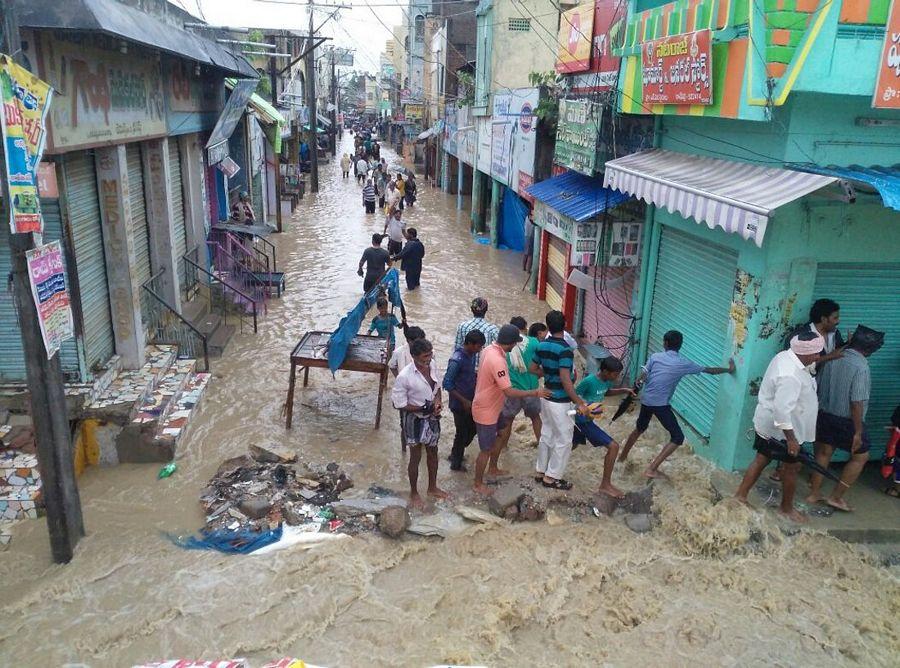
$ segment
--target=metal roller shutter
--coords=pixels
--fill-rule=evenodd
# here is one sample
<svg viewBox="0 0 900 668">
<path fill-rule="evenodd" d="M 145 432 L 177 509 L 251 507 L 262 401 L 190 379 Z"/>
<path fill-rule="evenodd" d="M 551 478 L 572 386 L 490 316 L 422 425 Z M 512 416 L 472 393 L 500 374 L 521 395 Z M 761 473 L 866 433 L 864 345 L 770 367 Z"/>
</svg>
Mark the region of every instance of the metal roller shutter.
<svg viewBox="0 0 900 668">
<path fill-rule="evenodd" d="M 0 288 L 0 321 L 3 325 L 0 329 L 0 381 L 9 382 L 24 381 L 26 376 L 23 349 L 14 295 L 8 287 L 8 279 L 12 270 L 12 258 L 9 246 L 9 226 L 8 215 L 4 200 L 0 197 L 0 277 L 2 281 Z"/>
<path fill-rule="evenodd" d="M 104 363 L 114 354 L 114 342 L 99 203 L 97 182 L 93 154 L 86 152 L 79 152 L 65 155 L 64 171 L 66 203 L 74 250 L 83 317 L 85 358 L 88 368 L 93 368 L 96 363 Z"/>
<path fill-rule="evenodd" d="M 179 274 L 180 283 L 184 284 L 184 268 L 181 259 L 187 250 L 186 230 L 184 208 L 181 164 L 178 139 L 171 136 L 168 140 L 170 183 L 170 188 L 172 195 L 172 202 L 174 237 L 176 264 Z"/>
<path fill-rule="evenodd" d="M 672 329 L 682 332 L 685 340 L 680 353 L 703 366 L 721 366 L 726 352 L 730 309 L 738 255 L 728 249 L 668 227 L 662 227 L 650 319 L 648 354 L 662 350 L 662 339 L 665 332 Z M 709 437 L 716 407 L 719 378 L 699 373 L 683 378 L 671 402 L 673 407 L 703 436 Z"/>
<path fill-rule="evenodd" d="M 140 286 L 146 283 L 152 277 L 150 258 L 149 230 L 146 212 L 141 152 L 139 144 L 128 144 L 126 148 L 127 167 L 129 187 L 129 197 L 132 215 L 132 228 L 136 267 L 136 275 Z"/>
<path fill-rule="evenodd" d="M 890 416 L 900 400 L 900 320 L 897 316 L 897 305 L 900 292 L 900 265 L 847 264 L 818 264 L 814 292 L 816 298 L 831 298 L 840 304 L 841 331 L 852 331 L 859 323 L 885 333 L 885 342 L 881 349 L 868 358 L 871 374 L 871 392 L 866 418 L 866 423 L 872 442 L 870 458 L 877 459 L 883 454 L 885 446 L 884 426 L 890 424 Z"/>
</svg>

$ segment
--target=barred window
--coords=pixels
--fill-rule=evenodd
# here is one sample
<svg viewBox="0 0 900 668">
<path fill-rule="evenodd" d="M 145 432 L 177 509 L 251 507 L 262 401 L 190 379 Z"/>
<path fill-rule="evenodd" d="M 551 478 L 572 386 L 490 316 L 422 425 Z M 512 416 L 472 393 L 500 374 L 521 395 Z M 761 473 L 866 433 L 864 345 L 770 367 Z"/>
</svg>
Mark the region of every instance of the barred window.
<svg viewBox="0 0 900 668">
<path fill-rule="evenodd" d="M 508 18 L 508 31 L 523 32 L 529 32 L 531 28 L 530 18 Z"/>
</svg>

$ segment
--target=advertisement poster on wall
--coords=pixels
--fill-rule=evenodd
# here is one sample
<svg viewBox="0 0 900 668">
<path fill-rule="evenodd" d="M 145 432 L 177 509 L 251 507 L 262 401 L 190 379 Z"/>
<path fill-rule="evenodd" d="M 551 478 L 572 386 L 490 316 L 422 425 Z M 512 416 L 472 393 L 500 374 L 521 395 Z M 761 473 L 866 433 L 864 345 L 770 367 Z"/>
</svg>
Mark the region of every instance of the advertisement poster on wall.
<svg viewBox="0 0 900 668">
<path fill-rule="evenodd" d="M 586 222 L 578 223 L 566 216 L 561 215 L 555 210 L 538 200 L 535 204 L 534 215 L 535 223 L 549 233 L 570 244 L 571 248 L 570 263 L 575 266 L 593 265 L 596 257 L 599 227 L 597 222 Z"/>
<path fill-rule="evenodd" d="M 598 137 L 600 133 L 602 106 L 588 100 L 579 100 L 561 99 L 559 103 L 559 115 L 554 160 L 558 164 L 592 177 L 596 167 Z"/>
<path fill-rule="evenodd" d="M 167 132 L 163 86 L 159 63 L 156 59 L 135 53 L 124 54 L 91 46 L 88 38 L 72 37 L 49 38 L 42 34 L 38 52 L 41 73 L 54 89 L 56 99 L 50 113 L 48 151 L 53 152 L 106 145 L 135 139 L 162 136 Z"/>
<path fill-rule="evenodd" d="M 4 56 L 0 65 L 0 124 L 5 156 L 5 177 L 8 183 L 11 202 L 9 209 L 10 229 L 12 233 L 42 233 L 43 227 L 37 183 L 37 172 L 44 146 L 46 119 L 53 92 L 47 84 L 25 69 Z"/>
<path fill-rule="evenodd" d="M 536 88 L 513 89 L 508 93 L 497 93 L 494 97 L 492 143 L 492 176 L 503 184 L 516 189 L 520 196 L 525 192 L 519 188 L 519 175 L 524 174 L 533 179 L 538 117 L 534 114 L 539 102 L 540 91 Z"/>
<path fill-rule="evenodd" d="M 644 104 L 688 104 L 705 105 L 712 104 L 712 71 L 711 34 L 708 29 L 649 41 L 642 46 L 642 99 Z"/>
<path fill-rule="evenodd" d="M 26 259 L 33 299 L 37 308 L 41 332 L 49 360 L 59 350 L 61 343 L 74 335 L 73 319 L 67 287 L 62 248 L 59 240 L 48 244 L 26 251 Z"/>
<path fill-rule="evenodd" d="M 492 121 L 491 117 L 478 117 L 476 121 L 477 147 L 476 148 L 476 162 L 477 169 L 485 174 L 491 174 L 492 152 Z"/>
<path fill-rule="evenodd" d="M 556 66 L 556 72 L 564 74 L 586 71 L 590 66 L 594 19 L 594 2 L 590 0 L 561 14 L 558 37 L 558 48 Z"/>
<path fill-rule="evenodd" d="M 886 27 L 884 45 L 879 63 L 876 84 L 872 104 L 873 108 L 900 109 L 900 0 L 892 0 Z"/>
<path fill-rule="evenodd" d="M 582 95 L 609 90 L 616 87 L 620 64 L 620 58 L 612 54 L 612 47 L 616 31 L 621 28 L 626 12 L 626 6 L 618 0 L 595 0 L 593 24 L 593 35 L 590 67 L 584 72 L 577 74 L 571 78 L 570 91 L 576 95 Z"/>
</svg>

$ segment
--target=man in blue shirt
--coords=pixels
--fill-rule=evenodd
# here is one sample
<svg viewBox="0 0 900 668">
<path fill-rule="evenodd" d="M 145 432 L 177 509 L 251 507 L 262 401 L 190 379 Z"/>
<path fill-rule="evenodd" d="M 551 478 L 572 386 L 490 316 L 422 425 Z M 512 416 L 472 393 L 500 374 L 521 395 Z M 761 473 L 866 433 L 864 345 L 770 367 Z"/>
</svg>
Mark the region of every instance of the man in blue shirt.
<svg viewBox="0 0 900 668">
<path fill-rule="evenodd" d="M 678 330 L 668 330 L 663 337 L 664 351 L 651 355 L 643 369 L 637 383 L 644 383 L 641 395 L 641 409 L 634 429 L 624 445 L 619 458 L 620 462 L 625 461 L 631 449 L 639 437 L 648 428 L 651 417 L 655 416 L 669 433 L 670 440 L 644 472 L 644 476 L 651 478 L 667 477 L 657 469 L 684 441 L 684 435 L 669 403 L 679 382 L 684 376 L 703 373 L 714 375 L 735 372 L 734 360 L 729 360 L 729 367 L 703 367 L 680 355 L 679 351 L 683 341 L 683 335 Z"/>
<path fill-rule="evenodd" d="M 541 399 L 542 433 L 539 441 L 535 480 L 541 482 L 544 487 L 560 490 L 571 490 L 572 484 L 564 479 L 563 475 L 571 453 L 574 424 L 568 413 L 573 402 L 582 414 L 588 414 L 587 404 L 576 392 L 574 386 L 574 352 L 564 339 L 565 318 L 561 311 L 549 311 L 546 317 L 549 336 L 538 344 L 529 368 L 531 373 L 544 378 L 544 388 L 549 391 L 550 397 Z"/>
<path fill-rule="evenodd" d="M 450 409 L 453 415 L 456 432 L 449 460 L 451 470 L 463 472 L 467 470 L 463 462 L 465 449 L 472 441 L 476 434 L 476 427 L 472 414 L 472 401 L 474 397 L 477 377 L 475 360 L 485 344 L 485 336 L 480 330 L 472 330 L 465 335 L 463 347 L 457 348 L 450 358 L 443 380 L 443 389 L 448 392 Z"/>
</svg>

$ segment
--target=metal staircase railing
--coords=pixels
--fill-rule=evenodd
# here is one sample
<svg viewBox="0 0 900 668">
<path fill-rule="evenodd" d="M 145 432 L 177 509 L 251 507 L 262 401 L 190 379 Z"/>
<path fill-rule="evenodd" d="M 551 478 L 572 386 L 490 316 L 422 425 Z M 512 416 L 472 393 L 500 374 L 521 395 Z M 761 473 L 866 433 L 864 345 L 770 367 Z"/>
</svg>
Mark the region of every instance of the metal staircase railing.
<svg viewBox="0 0 900 668">
<path fill-rule="evenodd" d="M 208 339 L 162 297 L 161 282 L 165 270 L 154 275 L 141 286 L 141 300 L 142 318 L 149 333 L 149 339 L 153 343 L 177 346 L 179 356 L 203 360 L 203 371 L 209 371 Z"/>
<path fill-rule="evenodd" d="M 199 246 L 183 256 L 185 268 L 186 283 L 191 286 L 207 300 L 210 312 L 217 311 L 222 314 L 224 325 L 228 323 L 229 313 L 238 317 L 239 330 L 243 334 L 245 322 L 252 316 L 252 327 L 255 334 L 258 330 L 258 302 L 253 297 L 237 287 L 223 280 L 218 276 L 201 265 L 199 255 L 204 246 Z M 246 306 L 250 305 L 249 314 Z"/>
</svg>

